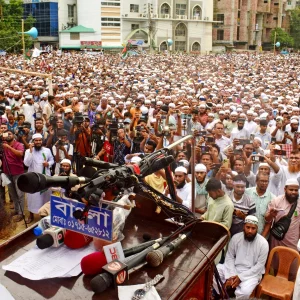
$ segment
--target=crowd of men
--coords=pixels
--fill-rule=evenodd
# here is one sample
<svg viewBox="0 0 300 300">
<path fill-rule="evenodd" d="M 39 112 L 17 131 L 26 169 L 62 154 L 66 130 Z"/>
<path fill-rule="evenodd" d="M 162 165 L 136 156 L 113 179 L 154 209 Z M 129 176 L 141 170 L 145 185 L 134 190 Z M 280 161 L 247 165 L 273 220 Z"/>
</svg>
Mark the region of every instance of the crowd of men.
<svg viewBox="0 0 300 300">
<path fill-rule="evenodd" d="M 79 173 L 84 163 L 81 157 L 89 157 L 121 165 L 138 162 L 143 156 L 168 145 L 189 134 L 193 135 L 196 141 L 195 154 L 196 165 L 191 164 L 191 146 L 189 142 L 179 145 L 174 151 L 175 162 L 171 165 L 176 191 L 176 200 L 191 209 L 192 180 L 191 169 L 195 170 L 195 204 L 197 216 L 203 220 L 219 222 L 230 230 L 232 238 L 225 259 L 225 264 L 219 268 L 226 284 L 236 289 L 236 297 L 249 296 L 261 278 L 269 249 L 281 245 L 297 250 L 299 237 L 300 203 L 296 203 L 299 197 L 300 160 L 299 144 L 300 105 L 300 67 L 298 54 L 281 55 L 248 53 L 199 56 L 176 54 L 143 54 L 123 60 L 120 56 L 65 53 L 54 52 L 25 63 L 26 72 L 52 73 L 53 94 L 47 80 L 40 76 L 27 76 L 16 73 L 0 72 L 0 107 L 3 106 L 0 129 L 2 138 L 2 181 L 9 179 L 8 190 L 15 221 L 22 221 L 25 201 L 23 192 L 16 185 L 17 178 L 27 170 L 52 175 Z M 29 214 L 26 222 L 31 222 L 34 216 L 49 199 L 49 190 L 26 196 Z M 169 192 L 164 172 L 160 170 L 146 177 L 145 181 L 156 190 L 168 196 Z M 291 223 L 281 241 L 272 234 L 273 225 L 293 209 Z M 8 68 L 23 68 L 22 56 L 9 56 L 0 58 L 1 65 Z M 0 188 L 0 208 L 5 202 L 5 187 Z M 248 256 L 249 250 L 256 254 Z"/>
</svg>

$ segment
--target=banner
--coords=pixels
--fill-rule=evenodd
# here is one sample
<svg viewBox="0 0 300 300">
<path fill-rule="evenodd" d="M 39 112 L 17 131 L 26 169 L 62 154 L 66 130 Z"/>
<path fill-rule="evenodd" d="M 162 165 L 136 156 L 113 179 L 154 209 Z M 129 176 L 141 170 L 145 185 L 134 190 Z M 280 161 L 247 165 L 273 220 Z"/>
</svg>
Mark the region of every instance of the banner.
<svg viewBox="0 0 300 300">
<path fill-rule="evenodd" d="M 107 241 L 112 241 L 113 221 L 113 212 L 105 209 L 101 209 L 97 207 L 92 206 L 89 211 L 87 219 L 88 219 L 88 223 L 86 224 L 82 221 L 75 219 L 73 216 L 74 211 L 79 210 L 84 210 L 85 206 L 83 203 L 79 202 L 69 199 L 62 198 L 52 195 L 50 200 L 51 202 L 51 225 L 56 226 L 67 229 L 87 235 L 100 239 Z"/>
<path fill-rule="evenodd" d="M 80 44 L 80 49 L 102 49 L 102 41 L 81 41 Z"/>
</svg>

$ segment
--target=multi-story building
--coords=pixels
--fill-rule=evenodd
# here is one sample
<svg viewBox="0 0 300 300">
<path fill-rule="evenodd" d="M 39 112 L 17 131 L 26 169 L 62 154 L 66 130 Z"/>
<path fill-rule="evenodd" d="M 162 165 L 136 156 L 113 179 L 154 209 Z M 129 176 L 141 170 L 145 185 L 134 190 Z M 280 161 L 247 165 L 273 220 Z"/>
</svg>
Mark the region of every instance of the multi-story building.
<svg viewBox="0 0 300 300">
<path fill-rule="evenodd" d="M 270 41 L 270 36 L 272 29 L 283 26 L 286 22 L 286 16 L 285 11 L 286 5 L 291 6 L 293 1 L 281 0 L 214 0 L 214 20 L 220 22 L 213 25 L 213 47 L 218 48 L 229 48 L 257 50 L 262 46 L 265 49 L 272 47 L 273 41 Z"/>
<path fill-rule="evenodd" d="M 200 0 L 83 0 L 59 0 L 59 16 L 60 46 L 62 49 L 71 48 L 76 49 L 85 47 L 87 45 L 101 45 L 105 49 L 109 49 L 120 48 L 129 41 L 134 45 L 145 47 L 161 51 L 168 48 L 168 39 L 173 40 L 173 45 L 169 46 L 169 50 L 178 51 L 209 53 L 212 49 L 213 2 Z"/>
<path fill-rule="evenodd" d="M 38 38 L 34 41 L 36 47 L 44 47 L 49 45 L 56 46 L 58 45 L 58 0 L 23 0 L 24 17 L 30 16 L 31 14 L 36 21 L 34 25 L 38 31 Z"/>
</svg>

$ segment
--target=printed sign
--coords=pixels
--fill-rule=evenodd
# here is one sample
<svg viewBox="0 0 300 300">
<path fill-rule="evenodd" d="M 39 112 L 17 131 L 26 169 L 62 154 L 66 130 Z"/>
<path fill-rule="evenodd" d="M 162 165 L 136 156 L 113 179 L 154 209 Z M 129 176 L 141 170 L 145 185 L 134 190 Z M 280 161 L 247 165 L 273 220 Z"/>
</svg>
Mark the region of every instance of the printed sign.
<svg viewBox="0 0 300 300">
<path fill-rule="evenodd" d="M 92 206 L 89 211 L 88 216 L 88 224 L 84 224 L 84 222 L 76 219 L 73 216 L 74 211 L 79 210 L 84 210 L 85 206 L 83 203 L 79 202 L 69 199 L 62 198 L 51 195 L 51 225 L 56 226 L 67 229 L 87 235 L 100 239 L 107 241 L 112 241 L 113 219 L 113 212 L 105 209 L 101 209 L 101 211 L 99 207 Z"/>
</svg>

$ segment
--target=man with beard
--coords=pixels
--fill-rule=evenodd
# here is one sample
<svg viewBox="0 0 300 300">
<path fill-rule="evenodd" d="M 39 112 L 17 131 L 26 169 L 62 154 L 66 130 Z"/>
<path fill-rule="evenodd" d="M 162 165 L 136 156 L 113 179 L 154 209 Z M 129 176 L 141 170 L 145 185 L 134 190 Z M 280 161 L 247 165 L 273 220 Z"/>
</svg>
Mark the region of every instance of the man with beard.
<svg viewBox="0 0 300 300">
<path fill-rule="evenodd" d="M 38 133 L 33 135 L 32 139 L 34 144 L 30 144 L 29 149 L 26 150 L 24 159 L 24 163 L 28 168 L 28 172 L 35 172 L 50 176 L 51 175 L 50 168 L 54 164 L 54 160 L 52 155 L 50 149 L 46 148 L 42 146 L 42 135 Z M 28 208 L 30 215 L 26 221 L 27 223 L 31 223 L 34 217 L 34 213 L 37 214 L 42 205 L 44 205 L 49 199 L 51 192 L 50 190 L 45 190 L 36 193 L 27 195 Z"/>
<path fill-rule="evenodd" d="M 239 139 L 249 139 L 250 137 L 250 133 L 244 128 L 245 120 L 246 119 L 240 118 L 239 118 L 237 122 L 237 128 L 233 128 L 233 129 L 230 136 L 230 141 L 236 143 L 234 144 L 239 144 Z"/>
<path fill-rule="evenodd" d="M 182 166 L 175 168 L 174 177 L 174 182 L 176 186 L 176 201 L 184 205 L 190 209 L 191 209 L 191 191 L 192 193 L 191 183 L 186 181 L 187 179 L 187 173 L 188 173 L 186 168 Z M 165 195 L 169 197 L 170 197 L 169 192 L 169 188 L 167 187 L 165 191 Z"/>
<path fill-rule="evenodd" d="M 23 159 L 24 151 L 24 145 L 14 140 L 14 133 L 11 131 L 7 131 L 7 136 L 3 142 L 4 158 L 2 158 L 2 163 L 3 173 L 8 176 L 11 182 L 8 186 L 9 194 L 11 199 L 14 203 L 15 212 L 11 214 L 14 215 L 14 221 L 18 222 L 23 219 L 24 207 L 24 192 L 20 191 L 16 183 L 19 176 L 24 173 Z"/>
<path fill-rule="evenodd" d="M 245 193 L 246 187 L 246 179 L 244 175 L 238 175 L 233 178 L 233 192 L 229 195 L 234 205 L 233 219 L 232 224 L 230 230 L 231 236 L 235 235 L 243 230 L 243 223 L 245 219 L 248 215 L 254 215 L 256 211 L 255 202 Z"/>
<path fill-rule="evenodd" d="M 204 214 L 206 211 L 208 193 L 206 190 L 206 185 L 209 179 L 206 177 L 207 171 L 207 169 L 205 165 L 201 164 L 197 164 L 195 167 L 195 176 L 196 180 L 195 185 L 196 190 L 195 193 L 195 212 L 200 214 Z"/>
<path fill-rule="evenodd" d="M 265 265 L 268 255 L 269 246 L 267 241 L 259 234 L 257 233 L 258 227 L 258 219 L 254 216 L 247 216 L 244 222 L 244 226 L 243 231 L 233 236 L 229 244 L 227 253 L 226 254 L 224 264 L 218 264 L 217 267 L 220 277 L 220 278 L 226 289 L 235 289 L 235 293 L 236 299 L 249 299 L 253 291 L 260 281 L 265 271 Z M 216 280 L 214 277 L 213 286 L 216 292 L 219 293 L 219 291 Z"/>
<path fill-rule="evenodd" d="M 281 183 L 283 183 L 290 179 L 296 179 L 300 177 L 300 152 L 297 150 L 295 150 L 291 152 L 288 162 L 288 166 L 280 166 L 281 170 L 282 177 L 281 178 Z M 279 188 L 279 192 L 278 195 L 280 195 L 284 194 L 284 191 L 285 189 L 283 184 L 281 184 Z M 274 162 L 274 160 L 276 158 L 272 158 Z"/>
<path fill-rule="evenodd" d="M 277 246 L 283 246 L 291 248 L 297 251 L 297 244 L 300 237 L 300 203 L 298 200 L 299 196 L 299 182 L 295 179 L 288 179 L 285 184 L 284 194 L 279 196 L 275 198 L 269 203 L 267 213 L 266 211 L 265 219 L 268 224 L 268 229 L 270 229 L 272 223 L 276 223 L 280 219 L 288 214 L 293 204 L 298 201 L 297 205 L 295 210 L 292 216 L 290 225 L 282 241 L 277 240 L 274 236 L 270 235 L 270 247 L 271 249 Z"/>
</svg>

